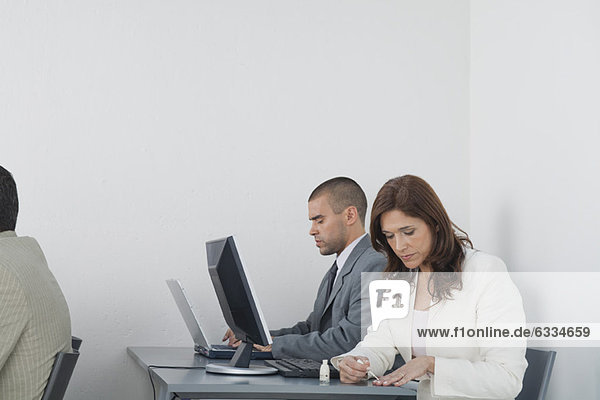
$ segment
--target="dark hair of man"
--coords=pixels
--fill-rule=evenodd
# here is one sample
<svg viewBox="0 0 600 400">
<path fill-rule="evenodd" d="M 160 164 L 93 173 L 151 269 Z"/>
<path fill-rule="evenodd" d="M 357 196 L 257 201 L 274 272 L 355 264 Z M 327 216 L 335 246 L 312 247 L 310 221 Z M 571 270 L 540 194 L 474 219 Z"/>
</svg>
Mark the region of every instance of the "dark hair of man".
<svg viewBox="0 0 600 400">
<path fill-rule="evenodd" d="M 352 179 L 345 177 L 337 177 L 325 181 L 315 188 L 309 197 L 308 202 L 323 195 L 328 195 L 329 204 L 334 212 L 338 215 L 348 207 L 352 206 L 356 207 L 362 226 L 364 226 L 366 217 L 367 203 L 366 195 L 360 186 Z"/>
<path fill-rule="evenodd" d="M 18 211 L 18 200 L 16 184 L 11 173 L 1 166 L 0 167 L 0 232 L 7 231 L 13 231 L 15 230 Z"/>
<path fill-rule="evenodd" d="M 381 217 L 383 213 L 393 210 L 398 210 L 410 217 L 418 218 L 424 221 L 430 229 L 432 236 L 431 252 L 423 262 L 432 266 L 433 272 L 444 272 L 444 274 L 432 273 L 428 285 L 429 291 L 435 301 L 451 298 L 451 291 L 463 289 L 460 274 L 465 256 L 464 250 L 466 246 L 473 247 L 468 235 L 451 221 L 438 196 L 429 184 L 421 178 L 411 175 L 405 175 L 400 177 L 394 178 L 385 183 L 378 193 L 373 205 L 370 228 L 372 245 L 376 250 L 387 255 L 388 263 L 385 272 L 410 272 L 390 246 L 381 230 Z"/>
</svg>

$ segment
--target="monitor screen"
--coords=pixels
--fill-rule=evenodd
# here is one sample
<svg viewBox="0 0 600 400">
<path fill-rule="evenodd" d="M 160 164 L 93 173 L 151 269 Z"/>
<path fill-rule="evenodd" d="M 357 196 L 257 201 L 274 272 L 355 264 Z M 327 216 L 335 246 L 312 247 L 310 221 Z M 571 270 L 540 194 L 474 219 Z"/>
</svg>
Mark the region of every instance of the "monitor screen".
<svg viewBox="0 0 600 400">
<path fill-rule="evenodd" d="M 233 236 L 206 242 L 206 248 L 209 272 L 225 320 L 238 339 L 251 344 L 257 344 L 265 346 L 272 343 L 271 337 L 254 291 Z"/>
</svg>

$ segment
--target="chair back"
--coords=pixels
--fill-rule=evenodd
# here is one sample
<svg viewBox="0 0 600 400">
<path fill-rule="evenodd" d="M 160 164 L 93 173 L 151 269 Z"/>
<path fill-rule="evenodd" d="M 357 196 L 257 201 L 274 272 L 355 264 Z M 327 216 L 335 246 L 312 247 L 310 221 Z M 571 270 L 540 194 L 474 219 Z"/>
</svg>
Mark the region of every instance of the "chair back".
<svg viewBox="0 0 600 400">
<path fill-rule="evenodd" d="M 556 351 L 550 351 L 527 348 L 526 353 L 526 358 L 528 362 L 528 366 L 523 379 L 523 388 L 515 400 L 544 400 L 545 398 L 552 371 L 553 366 L 556 356 Z"/>
<path fill-rule="evenodd" d="M 72 375 L 79 356 L 79 350 L 82 340 L 72 336 L 72 352 L 61 352 L 57 354 L 56 358 L 47 383 L 43 396 L 41 400 L 62 400 L 66 391 L 69 382 Z"/>
<path fill-rule="evenodd" d="M 82 339 L 78 337 L 72 336 L 72 346 L 73 350 L 79 350 L 82 342 Z"/>
</svg>

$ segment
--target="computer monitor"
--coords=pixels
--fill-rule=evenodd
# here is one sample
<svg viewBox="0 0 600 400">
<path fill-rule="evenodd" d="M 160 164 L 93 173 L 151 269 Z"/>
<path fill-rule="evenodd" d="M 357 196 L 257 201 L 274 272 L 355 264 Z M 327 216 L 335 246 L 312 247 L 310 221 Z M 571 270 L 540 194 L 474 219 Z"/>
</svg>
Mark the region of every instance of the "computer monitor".
<svg viewBox="0 0 600 400">
<path fill-rule="evenodd" d="M 206 368 L 207 372 L 231 374 L 266 374 L 277 373 L 276 369 L 268 367 L 250 366 L 250 362 L 253 344 L 266 346 L 272 344 L 272 340 L 253 288 L 233 236 L 206 242 L 206 248 L 209 274 L 211 279 L 225 320 L 234 333 L 236 337 L 242 341 L 229 365 L 223 364 L 209 364 Z"/>
</svg>

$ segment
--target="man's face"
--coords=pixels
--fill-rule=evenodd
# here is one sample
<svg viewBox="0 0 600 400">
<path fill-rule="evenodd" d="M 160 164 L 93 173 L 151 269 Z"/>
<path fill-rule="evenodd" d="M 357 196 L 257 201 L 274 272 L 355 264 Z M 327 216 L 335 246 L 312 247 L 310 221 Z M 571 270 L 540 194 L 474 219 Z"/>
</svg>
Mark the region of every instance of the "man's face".
<svg viewBox="0 0 600 400">
<path fill-rule="evenodd" d="M 328 195 L 323 195 L 308 202 L 309 220 L 312 222 L 309 234 L 314 236 L 317 247 L 322 255 L 340 254 L 346 245 L 347 227 L 345 223 L 345 212 L 336 215 L 329 204 Z"/>
</svg>

